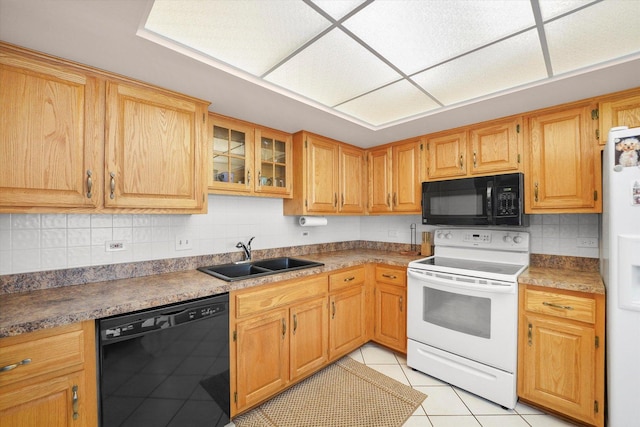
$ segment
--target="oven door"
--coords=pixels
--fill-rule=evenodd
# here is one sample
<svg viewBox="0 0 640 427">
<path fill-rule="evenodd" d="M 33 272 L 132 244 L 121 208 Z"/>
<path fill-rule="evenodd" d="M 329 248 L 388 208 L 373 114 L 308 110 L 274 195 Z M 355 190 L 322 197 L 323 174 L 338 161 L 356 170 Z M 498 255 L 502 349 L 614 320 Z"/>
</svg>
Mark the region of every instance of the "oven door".
<svg viewBox="0 0 640 427">
<path fill-rule="evenodd" d="M 517 357 L 517 283 L 478 279 L 466 276 L 413 269 L 408 269 L 408 283 L 407 334 L 409 339 L 512 373 L 516 371 Z"/>
</svg>

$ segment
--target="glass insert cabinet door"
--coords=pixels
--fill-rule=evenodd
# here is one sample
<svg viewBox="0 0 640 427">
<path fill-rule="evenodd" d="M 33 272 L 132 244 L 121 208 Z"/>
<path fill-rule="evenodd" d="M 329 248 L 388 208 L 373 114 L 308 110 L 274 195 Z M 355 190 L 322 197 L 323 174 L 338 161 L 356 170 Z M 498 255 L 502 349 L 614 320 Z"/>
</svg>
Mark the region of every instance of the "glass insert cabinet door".
<svg viewBox="0 0 640 427">
<path fill-rule="evenodd" d="M 258 177 L 255 188 L 257 192 L 266 192 L 280 194 L 290 194 L 291 183 L 290 180 L 291 150 L 292 144 L 290 135 L 265 129 L 258 129 L 256 132 L 256 169 L 258 172 Z"/>
<path fill-rule="evenodd" d="M 211 139 L 210 165 L 208 182 L 211 188 L 238 191 L 249 191 L 252 184 L 250 167 L 251 163 L 252 147 L 254 139 L 254 130 L 250 126 L 246 126 L 239 122 L 214 118 L 213 123 L 210 123 Z"/>
</svg>

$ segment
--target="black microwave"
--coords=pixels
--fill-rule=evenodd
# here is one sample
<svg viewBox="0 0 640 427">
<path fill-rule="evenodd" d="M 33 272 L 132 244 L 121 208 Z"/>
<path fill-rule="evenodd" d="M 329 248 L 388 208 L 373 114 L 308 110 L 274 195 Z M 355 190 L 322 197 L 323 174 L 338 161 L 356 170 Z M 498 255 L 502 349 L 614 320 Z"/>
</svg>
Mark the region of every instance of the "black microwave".
<svg viewBox="0 0 640 427">
<path fill-rule="evenodd" d="M 493 225 L 528 226 L 528 217 L 524 213 L 524 178 L 522 173 L 507 174 L 467 178 L 422 183 L 422 223 L 434 225 Z"/>
</svg>

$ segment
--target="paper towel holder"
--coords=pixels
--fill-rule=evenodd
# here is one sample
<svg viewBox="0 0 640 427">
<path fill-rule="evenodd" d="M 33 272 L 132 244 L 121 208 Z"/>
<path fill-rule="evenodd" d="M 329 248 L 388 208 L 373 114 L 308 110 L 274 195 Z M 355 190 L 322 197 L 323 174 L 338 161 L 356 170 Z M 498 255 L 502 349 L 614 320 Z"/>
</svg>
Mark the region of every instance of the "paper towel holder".
<svg viewBox="0 0 640 427">
<path fill-rule="evenodd" d="M 299 219 L 299 225 L 303 227 L 316 226 L 326 226 L 328 222 L 326 217 L 306 216 L 301 216 Z"/>
</svg>

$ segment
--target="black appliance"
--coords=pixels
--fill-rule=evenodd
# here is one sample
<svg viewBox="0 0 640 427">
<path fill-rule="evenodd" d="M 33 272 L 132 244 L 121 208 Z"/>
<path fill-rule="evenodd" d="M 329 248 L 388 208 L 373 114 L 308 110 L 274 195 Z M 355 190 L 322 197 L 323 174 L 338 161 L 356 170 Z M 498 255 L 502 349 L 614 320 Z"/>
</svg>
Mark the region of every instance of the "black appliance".
<svg viewBox="0 0 640 427">
<path fill-rule="evenodd" d="M 229 297 L 226 293 L 211 297 L 98 320 L 97 325 L 99 356 L 100 427 L 149 426 L 224 426 L 230 423 L 229 372 Z"/>
<path fill-rule="evenodd" d="M 524 213 L 524 177 L 522 173 L 509 174 L 475 177 L 442 181 L 422 182 L 422 223 L 436 225 L 495 225 L 524 226 L 528 225 L 528 217 Z"/>
</svg>

